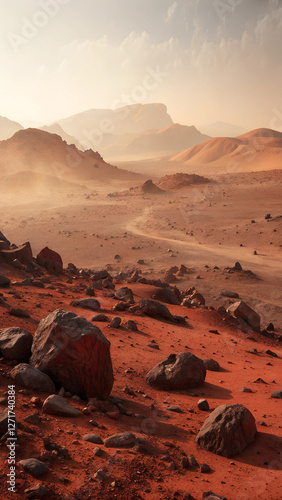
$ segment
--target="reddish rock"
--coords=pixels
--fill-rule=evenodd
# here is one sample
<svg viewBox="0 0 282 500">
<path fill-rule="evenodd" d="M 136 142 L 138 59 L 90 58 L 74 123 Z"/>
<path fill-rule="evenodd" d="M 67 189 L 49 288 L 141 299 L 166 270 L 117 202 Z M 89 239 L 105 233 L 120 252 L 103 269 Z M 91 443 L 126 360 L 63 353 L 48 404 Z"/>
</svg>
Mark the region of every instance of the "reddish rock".
<svg viewBox="0 0 282 500">
<path fill-rule="evenodd" d="M 63 273 L 63 262 L 61 256 L 56 252 L 52 250 L 47 247 L 45 247 L 37 256 L 36 260 L 40 266 L 46 268 L 48 272 L 60 274 Z"/>
<path fill-rule="evenodd" d="M 33 261 L 33 259 L 31 247 L 29 242 L 26 242 L 21 246 L 11 249 L 7 250 L 3 250 L 2 249 L 1 254 L 4 260 L 9 263 L 13 263 L 15 259 L 19 261 L 23 264 L 28 264 Z"/>
<path fill-rule="evenodd" d="M 50 376 L 55 383 L 66 390 L 83 398 L 93 397 L 106 398 L 110 394 L 113 384 L 113 372 L 110 354 L 110 343 L 104 336 L 98 327 L 88 322 L 85 318 L 78 316 L 74 313 L 58 309 L 40 322 L 34 337 L 30 364 Z"/>
</svg>

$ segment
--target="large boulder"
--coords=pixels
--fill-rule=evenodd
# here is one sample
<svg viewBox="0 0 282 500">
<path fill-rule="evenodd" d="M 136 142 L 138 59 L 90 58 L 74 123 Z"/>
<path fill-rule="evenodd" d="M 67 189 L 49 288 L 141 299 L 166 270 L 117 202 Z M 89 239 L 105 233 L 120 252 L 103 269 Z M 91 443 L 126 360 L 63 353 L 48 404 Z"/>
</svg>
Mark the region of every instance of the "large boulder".
<svg viewBox="0 0 282 500">
<path fill-rule="evenodd" d="M 115 297 L 116 299 L 128 302 L 132 304 L 134 303 L 134 298 L 133 293 L 131 289 L 127 287 L 122 287 L 115 292 Z"/>
<path fill-rule="evenodd" d="M 175 293 L 172 289 L 168 288 L 159 288 L 154 294 L 152 297 L 155 300 L 164 302 L 170 304 L 176 305 L 180 305 L 181 304 L 181 300 L 177 297 Z"/>
<path fill-rule="evenodd" d="M 242 452 L 250 443 L 254 441 L 257 430 L 255 420 L 250 411 L 241 404 L 223 405 L 217 408 L 209 415 L 196 438 L 196 442 L 203 448 L 214 453 L 227 457 L 233 456 Z"/>
<path fill-rule="evenodd" d="M 0 274 L 0 287 L 9 287 L 11 280 L 7 277 L 1 273 Z"/>
<path fill-rule="evenodd" d="M 234 315 L 236 318 L 240 318 L 244 320 L 254 331 L 260 332 L 260 318 L 259 314 L 254 311 L 250 306 L 243 301 L 238 301 L 228 307 L 227 312 Z"/>
<path fill-rule="evenodd" d="M 10 373 L 10 375 L 14 382 L 28 389 L 41 391 L 51 393 L 55 393 L 55 386 L 49 376 L 37 369 L 30 365 L 25 363 L 21 363 L 14 368 Z"/>
<path fill-rule="evenodd" d="M 205 381 L 206 371 L 203 361 L 201 359 L 190 353 L 182 353 L 177 355 L 172 354 L 165 360 L 157 365 L 149 371 L 146 377 L 146 381 L 151 385 L 159 389 L 168 390 L 185 390 L 202 385 Z"/>
<path fill-rule="evenodd" d="M 53 312 L 39 323 L 33 342 L 30 364 L 49 375 L 58 387 L 64 387 L 67 391 L 85 398 L 92 397 L 105 398 L 109 396 L 112 388 L 114 379 L 110 351 L 110 344 L 98 327 L 72 312 L 65 311 L 60 309 Z"/>
<path fill-rule="evenodd" d="M 139 302 L 139 306 L 142 312 L 148 316 L 155 317 L 162 317 L 166 319 L 168 319 L 172 321 L 175 321 L 173 316 L 165 305 L 155 300 L 149 299 L 141 299 Z"/>
<path fill-rule="evenodd" d="M 78 308 L 86 309 L 94 311 L 96 311 L 100 309 L 100 304 L 98 300 L 93 298 L 87 298 L 83 299 L 79 299 L 71 302 L 71 305 L 75 307 L 80 307 Z"/>
<path fill-rule="evenodd" d="M 62 274 L 63 272 L 63 262 L 61 256 L 56 252 L 52 250 L 47 247 L 45 247 L 45 248 L 41 250 L 36 259 L 38 264 L 42 267 L 46 268 L 47 271 L 51 273 L 55 273 Z"/>
<path fill-rule="evenodd" d="M 28 264 L 32 262 L 33 260 L 32 252 L 31 247 L 29 242 L 25 242 L 22 246 L 14 248 L 7 250 L 3 250 L 2 249 L 1 254 L 5 261 L 9 262 L 7 263 L 12 263 L 16 259 L 22 263 L 23 264 Z"/>
<path fill-rule="evenodd" d="M 28 361 L 31 354 L 31 348 L 33 339 L 32 334 L 22 329 L 14 327 L 15 328 L 6 328 L 0 330 L 0 350 L 2 354 L 6 359 L 15 360 L 19 362 Z"/>
</svg>

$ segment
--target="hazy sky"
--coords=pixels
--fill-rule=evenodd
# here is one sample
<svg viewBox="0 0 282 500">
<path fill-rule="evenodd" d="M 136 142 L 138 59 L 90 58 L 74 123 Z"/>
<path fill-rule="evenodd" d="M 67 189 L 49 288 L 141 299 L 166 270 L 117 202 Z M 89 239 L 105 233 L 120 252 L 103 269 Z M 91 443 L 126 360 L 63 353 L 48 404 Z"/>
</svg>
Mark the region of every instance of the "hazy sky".
<svg viewBox="0 0 282 500">
<path fill-rule="evenodd" d="M 282 130 L 282 62 L 281 58 L 282 22 L 282 0 L 144 0 L 85 0 L 1 0 L 0 33 L 1 37 L 0 60 L 2 69 L 0 83 L 0 115 L 19 121 L 30 120 L 49 122 L 91 108 L 108 108 L 139 102 L 165 102 L 174 121 L 197 126 L 219 120 L 251 128 L 264 126 Z"/>
</svg>

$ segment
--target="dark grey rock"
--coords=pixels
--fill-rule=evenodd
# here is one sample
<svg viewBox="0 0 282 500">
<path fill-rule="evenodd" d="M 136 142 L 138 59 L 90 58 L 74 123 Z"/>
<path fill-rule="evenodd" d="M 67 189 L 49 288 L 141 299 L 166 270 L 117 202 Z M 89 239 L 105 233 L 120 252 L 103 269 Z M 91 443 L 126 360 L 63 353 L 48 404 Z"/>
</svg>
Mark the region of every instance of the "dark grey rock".
<svg viewBox="0 0 282 500">
<path fill-rule="evenodd" d="M 38 477 L 48 472 L 49 470 L 46 464 L 35 458 L 32 458 L 28 459 L 19 461 L 19 464 L 23 469 L 34 477 Z"/>
<path fill-rule="evenodd" d="M 50 393 L 54 393 L 56 389 L 54 384 L 50 377 L 36 368 L 30 365 L 25 363 L 21 363 L 14 368 L 10 373 L 10 375 L 14 382 L 28 389 L 41 391 Z"/>
<path fill-rule="evenodd" d="M 32 334 L 20 328 L 13 327 L 15 328 L 6 328 L 0 330 L 0 350 L 5 359 L 15 360 L 19 362 L 26 361 L 30 358 L 31 354 L 31 348 L 33 340 Z"/>
<path fill-rule="evenodd" d="M 203 361 L 201 359 L 190 353 L 182 353 L 178 355 L 171 354 L 167 359 L 160 363 L 147 373 L 146 379 L 147 383 L 159 389 L 168 390 L 185 390 L 202 385 L 205 381 L 206 371 Z"/>
</svg>

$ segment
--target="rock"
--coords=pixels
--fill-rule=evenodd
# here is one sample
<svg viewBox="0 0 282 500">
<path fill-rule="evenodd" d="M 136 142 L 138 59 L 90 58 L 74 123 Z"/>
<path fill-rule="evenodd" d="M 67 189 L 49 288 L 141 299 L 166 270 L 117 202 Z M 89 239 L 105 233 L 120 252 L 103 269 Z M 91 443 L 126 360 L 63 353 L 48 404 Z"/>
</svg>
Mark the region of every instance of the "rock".
<svg viewBox="0 0 282 500">
<path fill-rule="evenodd" d="M 265 220 L 267 220 L 272 218 L 271 215 L 272 214 L 267 213 L 269 214 L 267 214 L 264 216 Z"/>
<path fill-rule="evenodd" d="M 202 463 L 204 464 L 200 464 L 200 472 L 203 473 L 209 473 L 211 469 L 210 468 L 208 464 Z"/>
<path fill-rule="evenodd" d="M 190 455 L 188 456 L 189 460 L 189 461 L 191 465 L 191 466 L 196 467 L 198 466 L 198 463 L 194 456 L 195 455 Z"/>
<path fill-rule="evenodd" d="M 118 300 L 120 300 L 128 302 L 131 304 L 135 303 L 134 302 L 134 298 L 133 293 L 131 289 L 127 287 L 122 287 L 115 292 L 115 298 Z"/>
<path fill-rule="evenodd" d="M 202 498 L 206 500 L 227 500 L 226 497 L 218 495 L 214 493 L 211 490 L 207 492 L 204 492 Z"/>
<path fill-rule="evenodd" d="M 189 297 L 191 301 L 196 300 L 199 304 L 200 305 L 205 305 L 205 300 L 202 294 L 201 294 L 195 290 Z"/>
<path fill-rule="evenodd" d="M 28 488 L 24 490 L 25 496 L 28 500 L 38 499 L 42 498 L 48 494 L 49 494 L 49 490 L 41 484 L 40 483 L 32 487 Z"/>
<path fill-rule="evenodd" d="M 43 267 L 48 270 L 47 271 L 51 273 L 62 274 L 63 272 L 63 262 L 61 256 L 56 252 L 52 250 L 47 247 L 45 247 L 45 248 L 41 250 L 36 259 L 39 266 Z"/>
<path fill-rule="evenodd" d="M 278 356 L 275 352 L 270 350 L 266 350 L 266 352 L 265 350 L 266 354 L 270 355 L 270 356 L 278 358 Z"/>
<path fill-rule="evenodd" d="M 99 469 L 94 475 L 94 477 L 102 482 L 103 481 L 105 481 L 110 478 L 109 477 L 103 469 Z"/>
<path fill-rule="evenodd" d="M 71 302 L 71 304 L 72 306 L 90 310 L 95 311 L 100 309 L 100 304 L 98 300 L 96 299 L 91 298 L 88 298 L 84 299 L 79 299 Z"/>
<path fill-rule="evenodd" d="M 221 296 L 225 296 L 231 298 L 239 298 L 239 294 L 235 292 L 229 291 L 223 291 L 222 293 L 221 291 Z"/>
<path fill-rule="evenodd" d="M 96 456 L 100 457 L 103 453 L 102 449 L 100 447 L 96 447 L 93 451 L 93 454 Z"/>
<path fill-rule="evenodd" d="M 119 317 L 114 317 L 111 321 L 110 325 L 108 325 L 112 328 L 119 328 L 121 324 L 121 318 Z"/>
<path fill-rule="evenodd" d="M 51 393 L 55 393 L 55 386 L 53 382 L 48 375 L 47 375 L 29 364 L 21 363 L 11 370 L 10 375 L 14 382 L 28 389 L 36 390 Z"/>
<path fill-rule="evenodd" d="M 154 342 L 156 341 L 151 341 L 153 342 L 148 343 L 148 347 L 158 350 L 160 349 L 158 344 L 156 343 Z"/>
<path fill-rule="evenodd" d="M 109 437 L 104 441 L 104 445 L 109 448 L 129 448 L 134 446 L 135 442 L 135 435 L 132 433 L 128 432 L 124 432 L 124 433 L 113 435 Z"/>
<path fill-rule="evenodd" d="M 1 436 L 7 433 L 8 427 L 8 408 L 3 409 L 5 410 L 0 411 L 0 436 Z"/>
<path fill-rule="evenodd" d="M 4 275 L 0 273 L 0 287 L 9 287 L 11 280 L 7 277 Z"/>
<path fill-rule="evenodd" d="M 0 230 L 0 241 L 3 242 L 5 242 L 10 248 L 10 242 L 4 235 Z"/>
<path fill-rule="evenodd" d="M 270 323 L 266 328 L 267 331 L 273 332 L 275 329 L 273 323 Z"/>
<path fill-rule="evenodd" d="M 257 430 L 254 417 L 248 409 L 239 404 L 229 406 L 225 405 L 219 406 L 209 415 L 196 438 L 196 442 L 203 448 L 214 453 L 227 457 L 233 456 L 242 452 L 250 443 L 254 441 Z"/>
<path fill-rule="evenodd" d="M 113 372 L 110 354 L 110 343 L 104 336 L 98 327 L 72 312 L 58 309 L 40 322 L 36 331 L 32 347 L 32 355 L 30 359 L 30 364 L 38 368 L 50 376 L 59 387 L 63 387 L 68 391 L 83 398 L 94 397 L 105 398 L 109 396 L 113 385 Z"/>
<path fill-rule="evenodd" d="M 242 267 L 240 263 L 238 262 L 236 262 L 233 268 L 233 270 L 240 271 L 242 271 Z"/>
<path fill-rule="evenodd" d="M 172 289 L 168 288 L 160 288 L 152 295 L 152 299 L 170 304 L 175 305 L 180 305 L 181 301 L 176 295 Z"/>
<path fill-rule="evenodd" d="M 6 328 L 0 330 L 0 350 L 5 359 L 15 360 L 19 362 L 23 361 L 27 361 L 30 357 L 31 353 L 31 347 L 33 340 L 32 334 L 20 328 L 13 327 L 15 328 Z"/>
<path fill-rule="evenodd" d="M 30 318 L 30 317 L 29 313 L 25 310 L 18 308 L 13 308 L 9 310 L 9 315 L 10 315 L 21 318 Z"/>
<path fill-rule="evenodd" d="M 101 271 L 96 271 L 92 274 L 91 279 L 93 281 L 98 281 L 106 279 L 111 277 L 107 270 L 99 270 Z"/>
<path fill-rule="evenodd" d="M 103 444 L 103 441 L 99 435 L 93 434 L 87 434 L 83 436 L 83 440 L 89 442 L 93 443 L 94 444 Z"/>
<path fill-rule="evenodd" d="M 190 463 L 189 464 L 189 460 L 186 456 L 182 458 L 180 464 L 183 469 L 189 469 Z"/>
<path fill-rule="evenodd" d="M 249 388 L 243 387 L 239 390 L 241 390 L 241 392 L 248 393 L 252 393 L 252 390 Z"/>
<path fill-rule="evenodd" d="M 209 404 L 207 400 L 203 399 L 200 399 L 197 404 L 197 405 L 199 409 L 199 410 L 203 411 L 207 411 L 211 408 L 209 408 Z"/>
<path fill-rule="evenodd" d="M 218 362 L 216 360 L 212 359 L 207 359 L 203 361 L 205 362 L 204 363 L 206 370 L 213 371 L 218 371 L 220 370 L 220 366 Z"/>
<path fill-rule="evenodd" d="M 159 389 L 168 390 L 185 390 L 202 385 L 205 381 L 206 371 L 203 361 L 201 359 L 190 353 L 182 353 L 178 355 L 171 354 L 167 359 L 160 363 L 151 370 L 149 372 L 146 377 L 147 383 Z"/>
<path fill-rule="evenodd" d="M 280 391 L 276 391 L 271 394 L 271 398 L 278 399 L 282 399 L 282 390 L 278 390 Z"/>
<path fill-rule="evenodd" d="M 171 411 L 177 413 L 182 413 L 182 411 L 179 406 L 175 405 L 170 405 L 172 406 L 168 406 L 166 409 L 169 411 Z"/>
<path fill-rule="evenodd" d="M 42 409 L 43 409 L 43 412 L 48 414 L 55 415 L 70 417 L 76 417 L 80 415 L 80 411 L 69 404 L 67 400 L 60 396 L 56 395 L 51 395 L 44 401 Z"/>
<path fill-rule="evenodd" d="M 138 327 L 135 321 L 131 320 L 128 320 L 125 325 L 128 330 L 133 331 L 138 331 Z"/>
<path fill-rule="evenodd" d="M 32 252 L 31 247 L 29 242 L 26 243 L 22 245 L 22 246 L 7 250 L 2 250 L 0 253 L 6 262 L 8 262 L 12 264 L 15 259 L 19 261 L 23 264 L 30 264 L 33 260 Z"/>
<path fill-rule="evenodd" d="M 260 316 L 243 301 L 238 301 L 228 307 L 227 312 L 234 315 L 234 316 L 238 318 L 242 318 L 252 329 L 258 332 L 260 332 Z"/>
<path fill-rule="evenodd" d="M 39 425 L 41 421 L 40 415 L 38 413 L 34 413 L 34 414 L 29 415 L 24 418 L 24 421 L 32 425 Z"/>
<path fill-rule="evenodd" d="M 93 317 L 91 321 L 102 322 L 108 322 L 109 320 L 108 316 L 107 316 L 104 314 L 97 314 L 94 316 Z"/>
<path fill-rule="evenodd" d="M 150 299 L 141 299 L 139 302 L 139 306 L 143 313 L 151 317 L 162 317 L 166 319 L 168 319 L 174 322 L 174 320 L 173 316 L 165 305 L 160 303 L 160 302 Z"/>
<path fill-rule="evenodd" d="M 39 460 L 35 458 L 32 458 L 28 459 L 19 461 L 19 464 L 23 469 L 34 477 L 37 477 L 42 475 L 48 472 L 50 470 L 49 469 L 44 463 Z"/>
</svg>

